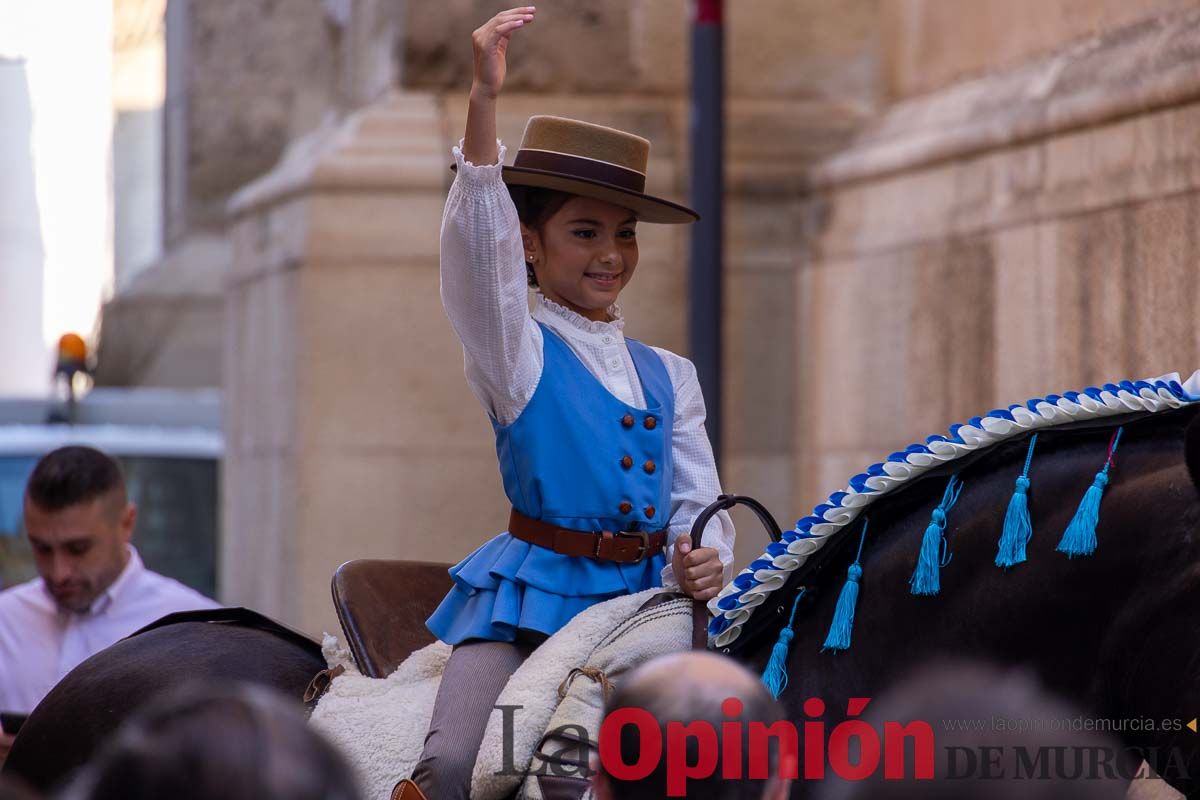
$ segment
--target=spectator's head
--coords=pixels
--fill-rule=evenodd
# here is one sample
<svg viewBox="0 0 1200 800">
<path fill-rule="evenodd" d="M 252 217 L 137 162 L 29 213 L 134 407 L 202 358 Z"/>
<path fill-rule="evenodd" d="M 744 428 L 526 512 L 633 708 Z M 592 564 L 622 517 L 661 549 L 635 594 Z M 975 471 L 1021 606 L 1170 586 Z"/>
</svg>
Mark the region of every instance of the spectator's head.
<svg viewBox="0 0 1200 800">
<path fill-rule="evenodd" d="M 782 707 L 765 689 L 758 677 L 727 657 L 697 652 L 662 656 L 632 671 L 613 693 L 605 709 L 607 716 L 623 709 L 642 709 L 654 718 L 663 749 L 655 770 L 642 780 L 620 779 L 601 757 L 594 784 L 597 800 L 656 800 L 667 796 L 668 760 L 671 751 L 668 724 L 702 722 L 701 727 L 712 731 L 714 737 L 704 744 L 697 735 L 686 738 L 686 764 L 699 764 L 703 750 L 716 751 L 716 760 L 710 777 L 689 779 L 686 784 L 687 795 L 718 800 L 780 800 L 787 797 L 791 781 L 780 777 L 780 754 L 773 748 L 768 761 L 769 779 L 749 779 L 751 755 L 748 739 L 750 723 L 771 724 L 784 718 Z M 629 723 L 617 730 L 604 726 L 599 737 L 602 755 L 607 747 L 618 745 L 622 764 L 635 765 L 643 758 L 643 742 L 638 726 Z M 741 743 L 740 769 L 726 762 L 726 732 L 736 731 Z M 724 703 L 732 697 L 740 702 L 740 710 Z M 728 779 L 721 776 L 741 773 L 742 779 Z"/>
<path fill-rule="evenodd" d="M 0 773 L 0 800 L 39 800 L 40 796 L 27 787 L 22 783 L 14 778 L 10 778 Z"/>
<path fill-rule="evenodd" d="M 154 700 L 119 729 L 116 737 L 83 771 L 64 795 L 65 800 L 290 800 L 357 800 L 359 795 L 352 772 L 340 754 L 308 724 L 300 704 L 262 686 L 247 684 L 214 686 L 191 684 Z"/>
<path fill-rule="evenodd" d="M 932 727 L 934 747 L 933 780 L 915 780 L 914 747 L 907 751 L 903 779 L 885 779 L 882 769 L 866 780 L 850 782 L 832 778 L 823 782 L 817 796 L 822 800 L 956 800 L 963 797 L 992 800 L 1123 800 L 1128 782 L 1117 771 L 1137 769 L 1137 762 L 1116 764 L 1125 755 L 1115 738 L 1103 733 L 1083 729 L 1084 714 L 1044 689 L 1032 674 L 973 662 L 941 663 L 921 669 L 878 696 L 863 718 L 877 731 L 884 730 L 884 722 L 926 722 Z M 1076 772 L 1075 759 L 1087 766 L 1093 757 L 1103 761 L 1107 753 L 1110 770 L 1082 767 Z M 1064 758 L 1065 773 L 1056 765 Z"/>
<path fill-rule="evenodd" d="M 120 574 L 129 559 L 128 549 L 137 517 L 136 507 L 128 501 L 124 480 L 116 462 L 104 453 L 89 447 L 70 446 L 58 449 L 44 456 L 35 467 L 26 488 L 24 504 L 24 523 L 38 570 L 49 592 L 60 607 L 75 612 L 86 611 Z"/>
</svg>

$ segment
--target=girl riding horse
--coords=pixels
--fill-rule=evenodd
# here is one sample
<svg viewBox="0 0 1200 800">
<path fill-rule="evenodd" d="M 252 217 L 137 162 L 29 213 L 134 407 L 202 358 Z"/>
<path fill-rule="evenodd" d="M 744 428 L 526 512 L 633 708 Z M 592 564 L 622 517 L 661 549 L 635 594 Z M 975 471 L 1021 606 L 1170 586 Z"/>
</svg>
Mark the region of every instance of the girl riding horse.
<svg viewBox="0 0 1200 800">
<path fill-rule="evenodd" d="M 464 139 L 453 151 L 457 173 L 444 210 L 441 244 L 442 297 L 448 316 L 464 347 L 467 382 L 492 420 L 505 492 L 513 505 L 508 527 L 450 570 L 455 585 L 426 624 L 439 639 L 454 646 L 439 691 L 422 760 L 399 790 L 436 798 L 465 797 L 484 729 L 499 691 L 533 648 L 583 609 L 616 596 L 673 583 L 699 601 L 716 596 L 731 562 L 734 530 L 725 512 L 709 527 L 713 548 L 675 541 L 721 490 L 704 424 L 705 409 L 694 367 L 685 357 L 626 338 L 617 298 L 632 279 L 639 260 L 636 230 L 639 223 L 687 224 L 698 218 L 689 208 L 644 193 L 649 142 L 632 134 L 580 121 L 544 116 L 531 117 L 512 167 L 502 167 L 506 148 L 496 139 L 496 103 L 504 80 L 507 49 L 513 34 L 536 19 L 533 6 L 501 12 L 473 33 L 474 75 Z M 528 287 L 537 290 L 532 314 L 528 305 Z"/>
</svg>

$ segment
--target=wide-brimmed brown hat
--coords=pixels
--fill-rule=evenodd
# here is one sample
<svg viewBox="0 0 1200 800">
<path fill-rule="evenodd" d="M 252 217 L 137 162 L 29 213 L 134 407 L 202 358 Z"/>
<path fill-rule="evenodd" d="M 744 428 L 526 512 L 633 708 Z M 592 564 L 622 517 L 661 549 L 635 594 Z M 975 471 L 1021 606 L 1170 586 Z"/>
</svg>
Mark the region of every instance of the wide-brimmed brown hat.
<svg viewBox="0 0 1200 800">
<path fill-rule="evenodd" d="M 644 193 L 650 141 L 639 136 L 596 124 L 548 115 L 537 115 L 528 120 L 520 147 L 511 166 L 503 167 L 503 180 L 510 185 L 548 188 L 606 201 L 633 210 L 640 221 L 672 224 L 689 223 L 699 220 L 699 214 L 685 206 Z"/>
</svg>

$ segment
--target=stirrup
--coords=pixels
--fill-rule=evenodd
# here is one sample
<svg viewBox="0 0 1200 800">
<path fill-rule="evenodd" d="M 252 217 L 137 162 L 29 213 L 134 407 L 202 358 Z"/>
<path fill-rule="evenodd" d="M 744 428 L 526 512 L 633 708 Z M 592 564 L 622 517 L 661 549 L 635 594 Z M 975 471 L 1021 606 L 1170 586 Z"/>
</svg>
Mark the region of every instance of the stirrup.
<svg viewBox="0 0 1200 800">
<path fill-rule="evenodd" d="M 399 781 L 393 789 L 390 796 L 390 800 L 428 800 L 416 783 L 406 778 Z"/>
</svg>

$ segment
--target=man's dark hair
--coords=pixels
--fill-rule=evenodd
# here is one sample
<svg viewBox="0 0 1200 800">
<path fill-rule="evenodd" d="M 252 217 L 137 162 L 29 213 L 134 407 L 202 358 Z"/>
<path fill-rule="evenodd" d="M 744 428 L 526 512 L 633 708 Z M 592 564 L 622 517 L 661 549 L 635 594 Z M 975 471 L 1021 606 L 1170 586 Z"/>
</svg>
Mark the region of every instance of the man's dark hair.
<svg viewBox="0 0 1200 800">
<path fill-rule="evenodd" d="M 125 500 L 124 478 L 116 461 L 99 450 L 83 446 L 67 446 L 55 450 L 42 457 L 33 470 L 26 487 L 26 496 L 33 505 L 44 511 L 53 512 L 92 501 L 118 490 L 121 502 Z"/>
<path fill-rule="evenodd" d="M 667 676 L 657 672 L 652 677 L 638 679 L 636 672 L 619 685 L 605 706 L 606 715 L 624 707 L 647 710 L 658 722 L 663 744 L 662 756 L 654 771 L 641 781 L 622 781 L 607 773 L 615 797 L 631 800 L 659 800 L 667 796 L 666 753 L 667 723 L 707 722 L 717 734 L 719 759 L 713 775 L 704 779 L 688 779 L 687 796 L 718 800 L 760 800 L 766 789 L 767 779 L 750 779 L 749 727 L 751 722 L 770 724 L 785 718 L 782 707 L 756 678 L 739 666 L 738 670 L 745 673 L 745 681 L 732 688 L 728 680 L 696 680 L 685 671 Z M 740 779 L 721 778 L 725 767 L 722 723 L 740 723 L 742 763 Z M 621 729 L 620 748 L 622 763 L 629 764 L 639 763 L 642 747 L 638 726 L 630 724 Z M 777 776 L 779 764 L 778 742 L 772 737 L 768 762 L 768 775 Z M 732 696 L 744 704 L 740 716 L 725 716 L 721 704 Z M 700 745 L 693 736 L 687 739 L 687 764 L 697 764 Z M 723 658 L 713 653 L 702 658 Z M 695 658 L 698 654 L 689 654 L 684 658 Z"/>
</svg>

